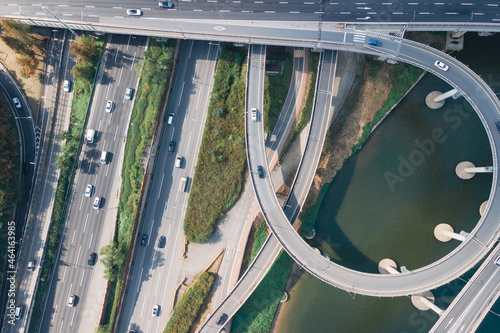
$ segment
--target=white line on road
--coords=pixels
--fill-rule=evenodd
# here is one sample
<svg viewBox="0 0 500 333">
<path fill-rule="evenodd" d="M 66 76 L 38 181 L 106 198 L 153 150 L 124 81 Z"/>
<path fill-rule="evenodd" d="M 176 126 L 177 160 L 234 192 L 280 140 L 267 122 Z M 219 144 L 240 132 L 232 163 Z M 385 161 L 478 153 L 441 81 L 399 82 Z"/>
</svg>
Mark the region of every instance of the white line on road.
<svg viewBox="0 0 500 333">
<path fill-rule="evenodd" d="M 155 295 L 159 294 L 158 293 L 158 287 L 161 280 L 161 272 L 159 272 L 158 275 L 157 281 L 155 289 Z"/>
<path fill-rule="evenodd" d="M 81 246 L 80 244 L 78 251 L 77 257 L 76 259 L 74 268 L 77 268 L 77 263 L 78 263 L 81 250 Z"/>
<path fill-rule="evenodd" d="M 63 324 L 64 324 L 64 320 L 61 320 L 61 324 L 59 332 L 62 332 Z"/>
<path fill-rule="evenodd" d="M 194 42 L 191 42 L 191 45 L 189 54 L 188 59 L 192 58 L 191 57 L 194 44 Z"/>
<path fill-rule="evenodd" d="M 89 214 L 87 213 L 84 226 L 83 233 L 85 233 L 88 220 L 89 216 Z"/>
<path fill-rule="evenodd" d="M 138 285 L 136 293 L 137 292 L 138 294 L 141 284 L 142 280 L 143 268 L 141 268 L 141 272 L 138 279 Z"/>
<path fill-rule="evenodd" d="M 82 197 L 81 202 L 79 209 L 81 211 L 84 199 L 84 197 Z"/>
<path fill-rule="evenodd" d="M 91 238 L 89 242 L 89 247 L 88 247 L 90 250 L 92 242 L 93 238 L 93 232 L 91 235 Z"/>
<path fill-rule="evenodd" d="M 164 174 L 163 172 L 162 177 L 159 190 L 158 193 L 158 200 L 161 194 L 162 187 L 164 179 L 165 173 Z"/>
<path fill-rule="evenodd" d="M 62 279 L 61 278 L 61 283 L 63 283 L 65 278 L 67 266 L 65 266 L 64 269 Z"/>
<path fill-rule="evenodd" d="M 179 107 L 182 100 L 183 93 L 185 82 L 186 81 L 183 81 L 181 89 L 181 92 L 179 96 L 179 100 L 178 107 Z"/>
<path fill-rule="evenodd" d="M 117 86 L 118 85 L 119 86 L 121 81 L 123 70 L 124 66 L 123 68 L 123 64 L 120 69 L 120 73 L 119 77 Z"/>
<path fill-rule="evenodd" d="M 75 243 L 74 242 L 75 235 L 76 233 L 76 229 L 74 229 L 73 236 L 72 237 L 71 244 Z"/>
<path fill-rule="evenodd" d="M 146 246 L 149 245 L 151 237 L 152 231 L 152 229 L 154 225 L 154 220 L 153 218 L 151 225 L 151 227 L 149 233 L 148 241 L 146 245 Z"/>
<path fill-rule="evenodd" d="M 114 137 L 114 141 L 116 141 L 118 129 L 119 127 L 117 124 L 115 133 Z"/>
<path fill-rule="evenodd" d="M 85 270 L 83 270 L 83 273 L 81 278 L 80 287 L 82 286 L 85 273 Z"/>
</svg>

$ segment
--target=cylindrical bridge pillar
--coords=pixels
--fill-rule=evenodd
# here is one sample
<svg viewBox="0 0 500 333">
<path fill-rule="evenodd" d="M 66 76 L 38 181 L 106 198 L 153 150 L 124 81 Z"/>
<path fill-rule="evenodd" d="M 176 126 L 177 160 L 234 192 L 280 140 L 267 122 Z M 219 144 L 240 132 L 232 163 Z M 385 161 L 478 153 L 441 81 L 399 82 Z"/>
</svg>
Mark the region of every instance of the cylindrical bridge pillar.
<svg viewBox="0 0 500 333">
<path fill-rule="evenodd" d="M 434 296 L 431 291 L 425 291 L 425 292 L 413 295 L 411 297 L 412 302 L 414 306 L 423 311 L 427 311 L 427 310 L 431 309 L 439 315 L 441 315 L 444 311 L 438 307 L 434 304 Z"/>
<path fill-rule="evenodd" d="M 457 165 L 455 170 L 458 177 L 465 180 L 467 179 L 471 179 L 477 173 L 491 173 L 498 169 L 492 166 L 486 167 L 477 167 L 472 163 L 468 161 L 464 161 L 462 162 L 461 162 Z"/>
<path fill-rule="evenodd" d="M 380 261 L 378 265 L 378 269 L 381 274 L 397 274 L 401 273 L 397 270 L 397 264 L 391 259 L 385 258 Z"/>
<path fill-rule="evenodd" d="M 440 223 L 442 224 L 437 225 L 434 230 L 434 234 L 437 239 L 442 242 L 447 242 L 452 239 L 455 239 L 460 241 L 464 241 L 468 235 L 469 234 L 463 231 L 459 234 L 455 233 L 451 225 L 444 223 Z"/>
</svg>

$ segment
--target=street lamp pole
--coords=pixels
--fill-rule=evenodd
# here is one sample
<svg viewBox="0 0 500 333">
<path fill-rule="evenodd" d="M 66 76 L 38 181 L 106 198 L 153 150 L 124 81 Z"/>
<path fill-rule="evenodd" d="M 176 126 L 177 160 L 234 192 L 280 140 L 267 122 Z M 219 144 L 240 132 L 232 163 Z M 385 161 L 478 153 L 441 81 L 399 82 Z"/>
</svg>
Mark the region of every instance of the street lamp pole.
<svg viewBox="0 0 500 333">
<path fill-rule="evenodd" d="M 75 35 L 78 37 L 79 37 L 79 35 L 67 25 L 58 18 L 52 13 L 50 12 L 46 6 L 42 6 L 42 9 L 54 18 L 60 23 L 64 26 Z"/>
</svg>

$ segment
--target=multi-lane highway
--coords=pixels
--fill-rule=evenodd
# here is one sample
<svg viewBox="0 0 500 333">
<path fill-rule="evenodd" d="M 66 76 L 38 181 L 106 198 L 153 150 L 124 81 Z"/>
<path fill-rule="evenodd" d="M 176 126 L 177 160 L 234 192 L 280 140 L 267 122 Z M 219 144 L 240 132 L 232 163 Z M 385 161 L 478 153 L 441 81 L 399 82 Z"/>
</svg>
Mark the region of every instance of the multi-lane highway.
<svg viewBox="0 0 500 333">
<path fill-rule="evenodd" d="M 424 2 L 412 1 L 367 1 L 363 2 L 290 0 L 286 1 L 254 1 L 250 2 L 240 1 L 207 0 L 197 1 L 175 1 L 172 9 L 160 8 L 155 1 L 124 0 L 118 4 L 113 1 L 89 1 L 82 3 L 63 2 L 54 0 L 42 2 L 52 14 L 64 20 L 80 20 L 93 23 L 112 24 L 119 19 L 136 20 L 157 20 L 200 19 L 291 21 L 380 23 L 395 22 L 459 22 L 463 23 L 478 22 L 500 22 L 499 9 L 499 2 L 494 0 L 479 2 L 466 2 L 457 0 Z M 2 0 L 0 4 L 4 6 L 2 13 L 9 15 L 19 15 L 51 18 L 50 14 L 42 8 L 42 4 L 26 0 L 19 0 L 14 7 L 11 0 Z M 126 9 L 138 9 L 142 10 L 142 16 L 127 17 Z"/>
<path fill-rule="evenodd" d="M 122 35 L 114 35 L 109 38 L 93 100 L 87 128 L 95 129 L 97 133 L 93 143 L 85 142 L 80 158 L 69 209 L 68 217 L 61 242 L 60 255 L 50 287 L 40 328 L 40 332 L 54 332 L 85 331 L 96 326 L 102 303 L 106 285 L 103 274 L 103 267 L 98 260 L 96 266 L 87 264 L 90 252 L 98 253 L 100 248 L 110 242 L 113 236 L 120 181 L 120 174 L 124 143 L 133 101 L 125 99 L 125 89 L 129 87 L 136 88 L 138 80 L 134 68 L 138 60 L 142 59 L 147 38 Z M 112 113 L 105 112 L 106 100 L 114 100 L 117 105 Z M 108 164 L 103 164 L 98 160 L 103 150 L 109 153 Z M 94 186 L 93 194 L 90 198 L 85 196 L 85 190 L 88 183 Z M 101 197 L 100 209 L 93 209 L 94 197 Z M 75 307 L 67 306 L 70 295 L 76 295 Z M 81 126 L 84 124 L 72 124 L 72 126 Z"/>
<path fill-rule="evenodd" d="M 170 317 L 177 286 L 184 280 L 183 263 L 184 242 L 183 223 L 188 198 L 203 132 L 216 62 L 219 52 L 219 43 L 188 41 L 183 45 L 169 109 L 165 113 L 167 118 L 170 113 L 174 114 L 172 124 L 166 124 L 157 155 L 158 159 L 156 164 L 144 220 L 138 239 L 146 234 L 147 242 L 142 246 L 138 246 L 129 278 L 130 282 L 121 315 L 118 331 L 123 332 L 132 327 L 143 332 L 157 332 L 162 331 Z M 162 235 L 166 238 L 166 245 L 160 249 L 157 243 Z M 183 156 L 180 168 L 174 167 L 176 156 Z M 160 310 L 158 316 L 152 316 L 153 305 L 159 305 Z M 176 141 L 176 147 L 171 154 L 168 150 L 171 141 Z M 185 191 L 181 177 L 188 177 L 187 187 Z"/>
</svg>

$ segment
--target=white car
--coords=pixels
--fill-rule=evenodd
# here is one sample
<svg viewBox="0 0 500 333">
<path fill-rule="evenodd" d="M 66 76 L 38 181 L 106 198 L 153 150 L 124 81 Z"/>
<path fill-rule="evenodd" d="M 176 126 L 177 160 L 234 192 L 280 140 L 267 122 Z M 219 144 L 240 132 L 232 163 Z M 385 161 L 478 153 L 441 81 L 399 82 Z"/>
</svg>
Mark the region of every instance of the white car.
<svg viewBox="0 0 500 333">
<path fill-rule="evenodd" d="M 177 156 L 176 158 L 175 167 L 177 168 L 181 168 L 183 157 L 181 156 Z"/>
<path fill-rule="evenodd" d="M 494 263 L 498 266 L 500 266 L 500 255 L 495 261 Z"/>
<path fill-rule="evenodd" d="M 36 267 L 35 262 L 36 261 L 33 260 L 29 261 L 29 262 L 27 267 L 28 271 L 34 271 L 35 267 Z"/>
<path fill-rule="evenodd" d="M 63 89 L 65 92 L 69 92 L 70 91 L 70 87 L 71 85 L 69 80 L 64 80 Z"/>
<path fill-rule="evenodd" d="M 449 67 L 445 63 L 438 61 L 437 60 L 434 64 L 436 67 L 444 71 L 447 71 Z"/>
<path fill-rule="evenodd" d="M 115 102 L 110 100 L 108 101 L 107 101 L 105 110 L 107 113 L 111 113 L 114 109 L 115 105 Z"/>
<path fill-rule="evenodd" d="M 142 11 L 139 9 L 127 9 L 127 14 L 130 16 L 142 16 Z"/>
<path fill-rule="evenodd" d="M 70 307 L 74 307 L 75 306 L 75 302 L 76 296 L 74 295 L 70 295 L 72 296 L 69 296 L 68 302 L 68 306 Z"/>
<path fill-rule="evenodd" d="M 15 96 L 12 100 L 16 108 L 19 108 L 17 109 L 21 108 L 22 104 L 21 106 L 20 100 L 16 97 Z"/>
<path fill-rule="evenodd" d="M 152 316 L 158 316 L 159 309 L 159 305 L 154 305 L 152 311 Z"/>
<path fill-rule="evenodd" d="M 125 97 L 127 100 L 131 100 L 132 99 L 133 89 L 131 88 L 126 88 Z"/>
<path fill-rule="evenodd" d="M 94 189 L 94 186 L 90 184 L 89 183 L 86 187 L 85 194 L 86 197 L 91 197 L 93 193 Z"/>
<path fill-rule="evenodd" d="M 97 197 L 94 199 L 93 208 L 97 210 L 98 209 L 100 208 L 101 198 L 102 197 Z"/>
<path fill-rule="evenodd" d="M 258 112 L 256 108 L 252 108 L 251 111 L 251 117 L 254 122 L 256 122 L 258 119 Z"/>
</svg>

